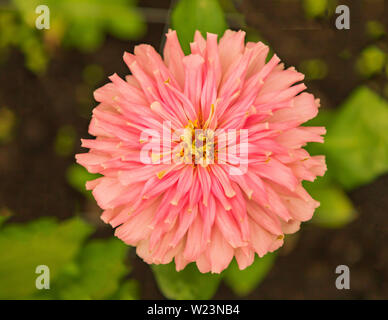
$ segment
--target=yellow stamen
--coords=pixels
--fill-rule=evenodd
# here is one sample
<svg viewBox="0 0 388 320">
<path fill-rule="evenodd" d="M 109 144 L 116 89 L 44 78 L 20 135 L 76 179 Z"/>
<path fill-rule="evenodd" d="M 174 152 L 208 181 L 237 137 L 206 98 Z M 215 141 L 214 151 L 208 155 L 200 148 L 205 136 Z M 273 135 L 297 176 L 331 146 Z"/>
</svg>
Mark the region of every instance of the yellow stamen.
<svg viewBox="0 0 388 320">
<path fill-rule="evenodd" d="M 162 171 L 161 171 L 157 173 L 157 177 L 160 179 L 162 179 L 166 173 L 166 171 L 164 170 Z"/>
</svg>

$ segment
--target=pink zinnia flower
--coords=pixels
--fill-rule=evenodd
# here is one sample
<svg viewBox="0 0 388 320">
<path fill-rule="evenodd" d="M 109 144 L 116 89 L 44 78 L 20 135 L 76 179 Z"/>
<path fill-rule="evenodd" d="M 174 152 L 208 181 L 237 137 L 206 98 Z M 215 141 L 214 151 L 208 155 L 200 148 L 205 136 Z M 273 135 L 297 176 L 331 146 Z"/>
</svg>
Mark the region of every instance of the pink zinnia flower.
<svg viewBox="0 0 388 320">
<path fill-rule="evenodd" d="M 296 233 L 302 222 L 310 219 L 319 203 L 311 198 L 300 183 L 304 180 L 313 181 L 317 175 L 323 175 L 326 169 L 324 156 L 311 156 L 302 147 L 309 142 L 323 142 L 324 127 L 304 127 L 300 125 L 317 115 L 319 103 L 311 94 L 301 92 L 307 88 L 303 83 L 295 84 L 303 80 L 304 76 L 293 68 L 285 69 L 276 54 L 266 63 L 269 48 L 262 43 L 244 43 L 245 33 L 227 30 L 218 43 L 216 34 L 207 34 L 207 40 L 196 32 L 190 55 L 184 56 L 175 31 L 168 32 L 163 59 L 150 45 L 138 45 L 133 55 L 125 52 L 124 59 L 132 74 L 123 80 L 116 75 L 109 77 L 112 82 L 95 91 L 95 98 L 100 104 L 94 109 L 89 131 L 96 139 L 82 141 L 82 146 L 90 149 L 89 153 L 76 155 L 78 162 L 93 173 L 99 173 L 103 176 L 86 184 L 103 210 L 102 220 L 116 228 L 115 235 L 129 245 L 137 247 L 137 254 L 148 263 L 165 264 L 174 260 L 178 271 L 194 261 L 201 272 L 221 273 L 235 257 L 241 270 L 252 264 L 256 252 L 261 257 L 283 245 L 284 234 Z M 236 129 L 237 138 L 234 144 L 218 149 L 214 131 Z M 233 168 L 239 167 L 238 156 L 226 151 L 234 146 L 238 151 L 243 143 L 248 149 L 240 148 L 246 167 L 240 174 L 233 174 Z M 140 156 L 145 145 L 157 148 L 163 144 L 163 151 L 152 154 L 150 163 L 144 163 Z M 164 138 L 160 144 L 151 139 L 144 141 L 144 132 L 153 137 L 164 137 L 166 120 L 171 124 L 170 138 Z M 204 133 L 199 137 L 194 134 L 195 129 L 204 129 Z M 241 129 L 248 133 L 243 137 Z"/>
</svg>

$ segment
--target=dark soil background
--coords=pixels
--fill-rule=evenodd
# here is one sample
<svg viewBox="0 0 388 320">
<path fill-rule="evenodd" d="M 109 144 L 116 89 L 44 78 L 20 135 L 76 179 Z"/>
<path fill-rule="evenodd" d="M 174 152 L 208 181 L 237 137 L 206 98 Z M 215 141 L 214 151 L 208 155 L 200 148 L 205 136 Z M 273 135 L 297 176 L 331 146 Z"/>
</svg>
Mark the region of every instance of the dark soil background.
<svg viewBox="0 0 388 320">
<path fill-rule="evenodd" d="M 66 170 L 74 161 L 73 157 L 60 157 L 55 154 L 53 146 L 58 129 L 65 125 L 71 125 L 77 130 L 77 138 L 88 137 L 87 129 L 91 111 L 95 104 L 92 95 L 93 90 L 108 81 L 107 77 L 115 72 L 123 77 L 128 71 L 122 59 L 123 51 L 132 51 L 136 43 L 145 42 L 159 48 L 166 24 L 161 23 L 149 23 L 146 35 L 138 42 L 124 42 L 108 37 L 103 47 L 93 54 L 83 54 L 75 50 L 60 49 L 54 54 L 47 73 L 39 78 L 24 68 L 24 57 L 15 50 L 6 64 L 0 67 L 0 103 L 14 110 L 18 120 L 15 136 L 11 143 L 0 145 L 0 207 L 5 206 L 15 213 L 12 222 L 24 222 L 43 216 L 54 216 L 63 219 L 73 216 L 77 210 L 83 212 L 87 219 L 98 226 L 97 236 L 108 236 L 114 233 L 99 220 L 100 211 L 92 200 L 88 200 L 68 185 L 65 175 Z M 342 229 L 327 230 L 306 223 L 298 234 L 289 240 L 286 246 L 280 252 L 274 267 L 260 286 L 246 299 L 388 299 L 388 252 L 385 247 L 388 235 L 388 174 L 373 183 L 353 191 L 350 196 L 360 214 L 355 221 Z M 308 90 L 321 99 L 323 108 L 336 108 L 355 87 L 363 83 L 382 93 L 386 80 L 379 77 L 364 81 L 354 71 L 355 59 L 360 51 L 371 42 L 365 35 L 365 23 L 369 20 L 378 20 L 384 23 L 388 31 L 388 1 L 363 1 L 339 1 L 351 7 L 351 29 L 344 31 L 335 30 L 334 19 L 310 22 L 305 19 L 298 0 L 246 0 L 238 2 L 238 9 L 245 16 L 248 26 L 257 30 L 286 64 L 296 66 L 304 59 L 321 58 L 329 65 L 328 75 L 324 80 L 307 81 Z M 156 285 L 149 267 L 138 258 L 132 249 L 131 256 L 134 266 L 133 276 L 141 283 L 142 298 L 147 299 L 163 298 Z M 105 79 L 94 87 L 85 86 L 82 76 L 82 69 L 89 64 L 101 65 L 105 73 Z M 337 290 L 335 286 L 335 268 L 342 264 L 349 266 L 351 274 L 351 290 Z M 163 0 L 139 1 L 140 7 L 169 8 L 171 1 Z M 237 298 L 223 283 L 216 294 L 215 299 L 233 299 Z M 339 57 L 344 50 L 351 53 L 349 60 Z M 387 47 L 387 37 L 380 40 L 380 45 Z M 74 153 L 83 152 L 77 143 Z"/>
</svg>

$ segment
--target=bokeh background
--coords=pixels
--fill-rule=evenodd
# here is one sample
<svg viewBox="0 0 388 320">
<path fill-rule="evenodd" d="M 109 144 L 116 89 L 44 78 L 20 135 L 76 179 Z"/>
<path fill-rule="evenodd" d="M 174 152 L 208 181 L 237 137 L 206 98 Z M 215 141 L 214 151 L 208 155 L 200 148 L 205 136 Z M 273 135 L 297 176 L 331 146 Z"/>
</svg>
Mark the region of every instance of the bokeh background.
<svg viewBox="0 0 388 320">
<path fill-rule="evenodd" d="M 81 0 L 2 0 L 0 4 L 0 299 L 145 299 L 179 298 L 252 299 L 388 299 L 388 252 L 386 246 L 388 228 L 388 1 L 380 0 L 218 0 Z M 179 30 L 184 43 L 194 27 L 204 31 L 222 32 L 226 25 L 233 29 L 245 29 L 249 41 L 263 41 L 276 52 L 287 66 L 294 66 L 306 75 L 307 90 L 321 99 L 321 113 L 311 124 L 327 126 L 328 132 L 324 146 L 308 145 L 310 153 L 327 155 L 329 171 L 325 177 L 305 187 L 322 203 L 313 220 L 303 225 L 300 232 L 286 239 L 285 246 L 276 253 L 257 260 L 249 270 L 239 273 L 234 265 L 220 276 L 200 276 L 189 266 L 187 273 L 178 275 L 169 269 L 151 268 L 137 257 L 134 249 L 129 248 L 113 237 L 113 230 L 100 221 L 100 210 L 84 186 L 85 181 L 93 177 L 74 162 L 74 154 L 87 151 L 80 148 L 80 138 L 89 137 L 87 129 L 94 106 L 93 91 L 108 81 L 107 77 L 116 72 L 122 77 L 129 73 L 122 59 L 124 51 L 132 51 L 136 44 L 149 43 L 161 52 L 164 33 L 171 27 Z M 38 291 L 35 287 L 35 267 L 42 264 L 50 266 L 51 289 Z M 336 30 L 335 25 L 335 7 L 341 4 L 350 6 L 350 30 Z M 45 3 L 50 9 L 50 30 L 35 29 L 35 7 Z M 335 285 L 337 265 L 347 265 L 350 269 L 350 290 L 338 290 Z M 196 286 L 204 280 L 206 287 Z"/>
</svg>

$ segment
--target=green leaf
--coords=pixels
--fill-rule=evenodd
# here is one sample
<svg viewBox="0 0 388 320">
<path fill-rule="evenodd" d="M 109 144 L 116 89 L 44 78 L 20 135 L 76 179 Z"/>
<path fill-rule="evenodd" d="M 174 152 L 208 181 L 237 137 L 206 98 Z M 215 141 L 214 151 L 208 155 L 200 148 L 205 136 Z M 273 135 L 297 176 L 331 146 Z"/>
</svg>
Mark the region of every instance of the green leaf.
<svg viewBox="0 0 388 320">
<path fill-rule="evenodd" d="M 101 175 L 96 174 L 92 174 L 88 172 L 85 168 L 80 165 L 76 164 L 73 164 L 67 169 L 66 176 L 68 182 L 73 188 L 82 193 L 88 196 L 92 193 L 88 190 L 87 191 L 85 185 L 87 181 L 93 180 L 99 177 Z"/>
<path fill-rule="evenodd" d="M 378 176 L 388 171 L 388 102 L 384 100 L 375 93 L 366 87 L 361 87 L 356 89 L 340 108 L 338 113 L 333 120 L 326 136 L 324 146 L 327 156 L 328 166 L 332 176 L 348 191 L 364 184 L 368 184 Z"/>
<path fill-rule="evenodd" d="M 234 260 L 225 272 L 224 279 L 225 283 L 231 288 L 236 295 L 240 296 L 244 296 L 248 294 L 254 290 L 262 281 L 268 273 L 273 266 L 276 255 L 275 253 L 267 253 L 263 258 L 256 257 L 254 263 L 250 266 L 243 270 L 240 270 L 236 261 Z"/>
<path fill-rule="evenodd" d="M 118 290 L 111 298 L 113 300 L 136 300 L 140 299 L 140 291 L 139 284 L 136 280 L 132 279 L 130 279 L 122 284 Z"/>
<path fill-rule="evenodd" d="M 106 32 L 125 40 L 137 38 L 142 35 L 145 30 L 145 26 L 143 18 L 135 8 L 134 1 L 128 0 L 112 0 L 108 1 L 92 0 L 86 0 L 82 1 L 76 0 L 55 0 L 59 11 L 67 23 L 68 32 L 65 35 L 65 40 L 68 44 L 77 46 L 82 50 L 89 51 L 93 50 L 101 44 L 104 38 Z"/>
<path fill-rule="evenodd" d="M 357 60 L 356 65 L 358 72 L 362 75 L 366 77 L 370 77 L 374 75 L 382 72 L 387 58 L 385 53 L 377 46 L 371 45 L 363 50 Z"/>
<path fill-rule="evenodd" d="M 321 107 L 317 116 L 314 118 L 305 123 L 304 126 L 322 126 L 329 127 L 332 122 L 334 117 L 334 113 L 332 110 L 328 109 L 324 109 Z M 322 145 L 321 143 L 318 144 Z"/>
<path fill-rule="evenodd" d="M 0 299 L 21 299 L 26 298 L 31 295 L 37 293 L 35 282 L 38 276 L 35 272 L 37 266 L 42 265 L 48 266 L 50 270 L 50 279 L 54 280 L 61 271 L 64 265 L 73 260 L 85 238 L 91 233 L 92 228 L 79 218 L 73 218 L 60 223 L 55 222 L 55 220 L 47 218 L 43 218 L 27 224 L 6 224 L 1 228 L 0 237 Z"/>
<path fill-rule="evenodd" d="M 36 73 L 41 73 L 45 71 L 50 55 L 50 48 L 63 44 L 88 52 L 97 49 L 103 42 L 107 33 L 125 40 L 139 38 L 144 32 L 146 27 L 142 16 L 136 7 L 136 1 L 130 0 L 111 0 L 107 1 L 95 0 L 47 0 L 43 1 L 37 0 L 11 0 L 12 13 L 6 16 L 0 11 L 0 47 L 12 45 L 19 47 L 26 57 L 26 67 Z M 36 30 L 35 23 L 38 16 L 34 10 L 41 4 L 47 5 L 50 10 L 50 29 L 44 30 Z"/>
<path fill-rule="evenodd" d="M 109 25 L 109 30 L 111 34 L 119 38 L 124 40 L 129 39 L 138 38 L 139 35 L 143 34 L 145 30 L 145 26 L 143 22 L 143 18 L 137 11 L 133 10 L 123 10 L 118 6 L 113 13 L 112 11 L 112 17 L 116 16 L 116 18 L 110 19 L 108 23 Z"/>
<path fill-rule="evenodd" d="M 366 32 L 369 37 L 375 40 L 376 39 L 378 39 L 382 37 L 386 34 L 384 24 L 378 21 L 372 20 L 373 21 L 368 21 L 366 25 Z"/>
<path fill-rule="evenodd" d="M 104 35 L 98 23 L 95 19 L 89 19 L 86 15 L 85 20 L 76 20 L 72 23 L 72 27 L 68 29 L 67 33 L 65 35 L 63 42 L 65 46 L 70 46 L 76 47 L 80 50 L 85 52 L 90 53 L 97 49 L 102 44 L 104 39 Z"/>
<path fill-rule="evenodd" d="M 159 288 L 167 299 L 184 300 L 204 300 L 211 299 L 217 289 L 221 279 L 221 275 L 206 273 L 207 274 L 200 273 L 194 263 L 189 264 L 185 269 L 179 272 L 176 271 L 174 263 L 163 265 L 153 265 L 152 268 Z"/>
<path fill-rule="evenodd" d="M 323 227 L 330 228 L 340 228 L 353 221 L 356 217 L 357 213 L 351 201 L 346 194 L 340 187 L 330 180 L 330 179 L 327 175 L 323 177 L 318 177 L 316 181 L 312 182 L 305 182 L 304 185 L 312 197 L 316 200 L 320 202 L 320 206 L 316 210 L 312 219 L 311 222 Z"/>
<path fill-rule="evenodd" d="M 76 276 L 72 279 L 58 286 L 58 294 L 61 299 L 102 299 L 107 298 L 115 293 L 119 288 L 120 281 L 130 270 L 124 263 L 129 247 L 116 238 L 105 240 L 92 240 L 82 249 L 76 263 L 78 267 L 74 273 Z"/>
<path fill-rule="evenodd" d="M 208 32 L 217 34 L 221 36 L 227 28 L 227 24 L 222 10 L 217 0 L 180 0 L 177 4 L 172 13 L 172 27 L 176 30 L 183 49 L 187 55 L 190 51 L 190 44 L 193 40 L 195 31 L 200 30 L 204 36 Z"/>
<path fill-rule="evenodd" d="M 302 3 L 305 14 L 308 18 L 312 18 L 321 17 L 325 14 L 328 8 L 329 1 L 327 0 L 303 0 Z"/>
</svg>

